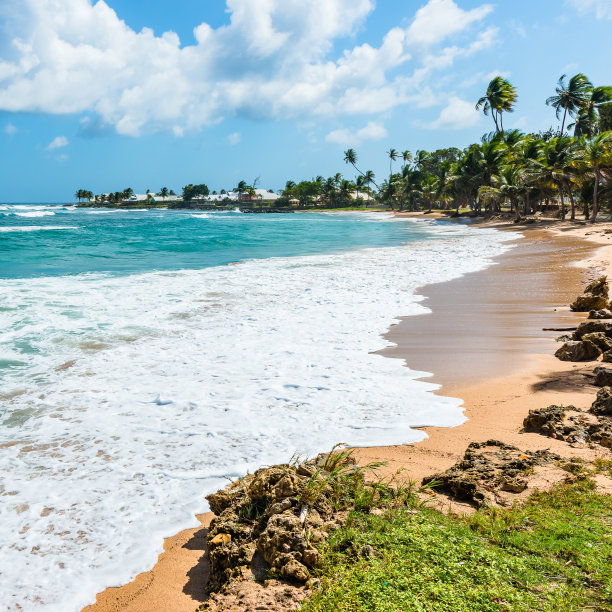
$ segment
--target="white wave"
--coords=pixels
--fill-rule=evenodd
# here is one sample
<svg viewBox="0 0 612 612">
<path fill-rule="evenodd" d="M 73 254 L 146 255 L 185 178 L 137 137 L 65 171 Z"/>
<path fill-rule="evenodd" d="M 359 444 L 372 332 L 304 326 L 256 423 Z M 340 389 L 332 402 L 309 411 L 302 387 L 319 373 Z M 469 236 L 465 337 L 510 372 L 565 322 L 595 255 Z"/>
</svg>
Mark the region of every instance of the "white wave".
<svg viewBox="0 0 612 612">
<path fill-rule="evenodd" d="M 442 238 L 432 225 L 430 240 L 404 246 L 331 255 L 249 261 L 242 264 L 191 271 L 141 274 L 127 277 L 63 277 L 0 281 L 2 299 L 0 352 L 26 362 L 26 366 L 3 371 L 2 393 L 22 393 L 5 402 L 3 441 L 8 442 L 0 468 L 4 490 L 14 492 L 0 506 L 0 589 L 7 607 L 38 610 L 78 611 L 105 586 L 121 584 L 153 565 L 162 546 L 162 538 L 194 524 L 193 513 L 205 510 L 204 495 L 226 483 L 224 476 L 237 476 L 264 464 L 287 460 L 295 452 L 310 455 L 342 442 L 363 445 L 414 443 L 426 436 L 416 425 L 453 426 L 464 421 L 460 400 L 431 394 L 438 386 L 416 379 L 423 374 L 404 367 L 401 361 L 371 354 L 385 345 L 381 337 L 397 316 L 427 312 L 415 291 L 424 284 L 445 281 L 487 266 L 488 258 L 506 251 L 510 234 L 455 226 Z"/>
<path fill-rule="evenodd" d="M 55 215 L 55 212 L 49 211 L 34 211 L 30 212 L 21 212 L 13 213 L 17 216 L 24 217 L 38 217 L 51 216 Z"/>
<path fill-rule="evenodd" d="M 43 231 L 56 230 L 60 230 L 79 229 L 75 226 L 6 226 L 4 227 L 0 227 L 0 233 L 26 232 Z"/>
<path fill-rule="evenodd" d="M 205 219 L 210 218 L 210 215 L 205 213 L 200 213 L 202 214 L 193 213 L 195 214 L 190 214 L 190 217 L 198 219 Z"/>
</svg>

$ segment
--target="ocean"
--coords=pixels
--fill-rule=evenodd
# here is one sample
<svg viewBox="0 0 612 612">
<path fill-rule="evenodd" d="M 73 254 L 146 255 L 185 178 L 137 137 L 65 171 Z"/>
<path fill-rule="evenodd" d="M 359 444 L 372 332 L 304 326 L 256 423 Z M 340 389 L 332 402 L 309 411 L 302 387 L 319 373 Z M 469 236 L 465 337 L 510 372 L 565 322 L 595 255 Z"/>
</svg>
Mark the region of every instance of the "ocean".
<svg viewBox="0 0 612 612">
<path fill-rule="evenodd" d="M 82 209 L 70 205 L 0 205 L 0 608 L 11 610 L 78 611 L 106 586 L 123 584 L 155 563 L 164 538 L 196 524 L 194 514 L 207 510 L 204 496 L 237 477 L 264 465 L 329 450 L 334 444 L 371 445 L 415 443 L 426 436 L 414 427 L 460 425 L 464 420 L 460 399 L 433 395 L 438 386 L 420 379 L 426 375 L 375 353 L 389 344 L 381 337 L 399 317 L 426 312 L 417 290 L 425 284 L 447 281 L 491 265 L 493 258 L 511 249 L 512 234 L 440 221 L 401 219 L 378 213 L 243 214 L 235 212 Z"/>
</svg>

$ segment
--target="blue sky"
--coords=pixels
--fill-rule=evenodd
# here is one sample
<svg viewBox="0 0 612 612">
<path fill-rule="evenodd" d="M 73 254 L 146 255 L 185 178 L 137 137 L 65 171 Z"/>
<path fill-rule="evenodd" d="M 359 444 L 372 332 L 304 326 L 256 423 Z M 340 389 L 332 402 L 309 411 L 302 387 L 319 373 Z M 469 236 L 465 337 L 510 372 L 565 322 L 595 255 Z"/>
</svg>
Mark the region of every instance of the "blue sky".
<svg viewBox="0 0 612 612">
<path fill-rule="evenodd" d="M 562 73 L 585 72 L 596 85 L 612 85 L 611 58 L 612 0 L 324 0 L 172 0 L 0 0 L 0 202 L 72 201 L 75 189 L 84 188 L 97 193 L 131 187 L 137 192 L 204 182 L 217 191 L 260 176 L 259 186 L 278 190 L 287 181 L 341 172 L 350 177 L 355 173 L 342 162 L 344 148 L 356 148 L 360 167 L 384 176 L 389 170 L 385 151 L 469 145 L 493 127 L 491 121 L 472 109 L 492 76 L 503 74 L 518 87 L 519 99 L 515 112 L 504 125 L 535 132 L 557 123 L 553 111 L 544 104 Z"/>
</svg>

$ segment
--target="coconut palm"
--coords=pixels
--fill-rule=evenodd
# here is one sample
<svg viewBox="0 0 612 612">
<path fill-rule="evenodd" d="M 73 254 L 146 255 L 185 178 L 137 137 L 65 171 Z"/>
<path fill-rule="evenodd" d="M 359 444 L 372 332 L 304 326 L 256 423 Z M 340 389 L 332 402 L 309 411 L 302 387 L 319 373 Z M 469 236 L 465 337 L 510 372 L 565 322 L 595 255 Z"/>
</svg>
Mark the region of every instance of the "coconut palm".
<svg viewBox="0 0 612 612">
<path fill-rule="evenodd" d="M 169 194 L 167 187 L 164 187 L 160 189 L 159 195 L 163 198 L 165 199 Z"/>
<path fill-rule="evenodd" d="M 359 174 L 363 175 L 363 172 L 357 168 L 356 164 L 357 162 L 357 154 L 354 149 L 350 148 L 344 152 L 344 159 L 345 163 L 352 165 Z"/>
<path fill-rule="evenodd" d="M 599 109 L 612 103 L 612 87 L 603 86 L 592 89 L 589 95 L 580 108 L 577 115 L 575 123 L 567 127 L 574 127 L 574 134 L 576 137 L 585 136 L 590 138 L 595 135 L 599 126 Z"/>
<path fill-rule="evenodd" d="M 593 86 L 589 79 L 583 73 L 577 73 L 567 83 L 565 74 L 560 77 L 556 90 L 556 95 L 550 97 L 546 100 L 546 104 L 555 108 L 557 120 L 562 116 L 562 121 L 561 134 L 564 133 L 567 116 L 574 117 L 581 107 L 583 106 L 593 89 Z"/>
<path fill-rule="evenodd" d="M 410 151 L 409 150 L 405 150 L 402 154 L 403 165 L 402 168 L 402 172 L 405 172 L 405 170 L 407 166 L 412 160 L 412 155 Z"/>
<path fill-rule="evenodd" d="M 391 177 L 393 173 L 392 170 L 392 166 L 394 161 L 396 161 L 399 155 L 397 151 L 393 148 L 386 152 L 390 159 L 390 181 L 388 182 L 391 182 Z"/>
<path fill-rule="evenodd" d="M 542 144 L 540 155 L 533 163 L 528 174 L 543 186 L 550 185 L 558 190 L 560 201 L 560 218 L 565 220 L 565 207 L 564 194 L 568 194 L 571 204 L 571 210 L 572 218 L 575 218 L 575 206 L 572 192 L 574 172 L 572 165 L 576 160 L 576 150 L 573 139 L 566 137 L 552 139 Z"/>
<path fill-rule="evenodd" d="M 476 105 L 477 110 L 483 109 L 484 114 L 488 116 L 490 111 L 495 124 L 496 131 L 503 132 L 503 112 L 513 112 L 517 96 L 516 88 L 508 81 L 499 75 L 490 81 L 485 95 L 479 99 Z"/>
<path fill-rule="evenodd" d="M 598 199 L 600 186 L 603 182 L 605 175 L 612 172 L 612 132 L 606 132 L 590 139 L 584 138 L 580 139 L 578 146 L 577 157 L 578 163 L 584 175 L 592 177 L 594 181 L 591 223 L 595 222 L 599 207 Z"/>
</svg>

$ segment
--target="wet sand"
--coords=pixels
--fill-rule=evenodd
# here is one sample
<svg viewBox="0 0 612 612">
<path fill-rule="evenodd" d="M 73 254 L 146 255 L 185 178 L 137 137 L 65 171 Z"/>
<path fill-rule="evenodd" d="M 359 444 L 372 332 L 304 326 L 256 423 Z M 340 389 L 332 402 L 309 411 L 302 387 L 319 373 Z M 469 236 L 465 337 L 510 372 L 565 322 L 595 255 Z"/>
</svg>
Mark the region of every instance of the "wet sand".
<svg viewBox="0 0 612 612">
<path fill-rule="evenodd" d="M 416 445 L 356 449 L 359 461 L 386 461 L 388 474 L 402 468 L 415 480 L 448 468 L 460 458 L 470 441 L 496 438 L 530 450 L 548 448 L 563 455 L 585 453 L 556 440 L 519 432 L 524 417 L 530 408 L 539 408 L 554 403 L 574 404 L 581 407 L 589 405 L 597 390 L 591 385 L 593 364 L 568 364 L 554 359 L 555 339 L 562 332 L 542 332 L 543 327 L 570 327 L 585 319 L 585 314 L 571 313 L 567 306 L 588 280 L 608 266 L 611 249 L 603 251 L 583 239 L 586 229 L 579 228 L 560 236 L 548 230 L 526 230 L 514 249 L 498 258 L 495 266 L 450 282 L 426 287 L 422 292 L 433 314 L 406 318 L 392 328 L 386 338 L 398 346 L 381 351 L 386 357 L 403 359 L 411 368 L 435 373 L 431 380 L 442 385 L 438 393 L 462 397 L 469 421 L 457 428 L 427 428 L 428 439 Z M 83 612 L 193 612 L 203 600 L 207 567 L 204 552 L 205 528 L 211 514 L 198 516 L 203 525 L 167 539 L 156 566 L 124 587 L 107 589 L 97 596 L 97 604 L 85 608 Z M 578 268 L 571 264 L 587 259 L 587 267 Z M 607 236 L 598 241 L 607 245 Z"/>
</svg>

